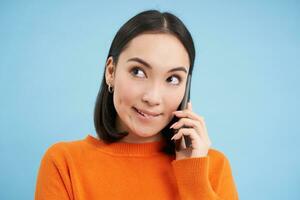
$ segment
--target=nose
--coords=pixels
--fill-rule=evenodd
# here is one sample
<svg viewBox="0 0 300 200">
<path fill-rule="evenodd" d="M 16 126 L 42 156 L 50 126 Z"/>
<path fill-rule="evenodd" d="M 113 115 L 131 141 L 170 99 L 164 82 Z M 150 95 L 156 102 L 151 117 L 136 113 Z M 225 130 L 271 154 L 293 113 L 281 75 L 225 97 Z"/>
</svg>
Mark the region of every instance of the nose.
<svg viewBox="0 0 300 200">
<path fill-rule="evenodd" d="M 143 95 L 142 100 L 151 106 L 159 105 L 161 102 L 162 95 L 161 97 L 162 91 L 160 89 L 161 87 L 157 85 L 155 86 L 154 85 L 150 86 L 150 87 L 146 89 L 145 93 Z"/>
</svg>

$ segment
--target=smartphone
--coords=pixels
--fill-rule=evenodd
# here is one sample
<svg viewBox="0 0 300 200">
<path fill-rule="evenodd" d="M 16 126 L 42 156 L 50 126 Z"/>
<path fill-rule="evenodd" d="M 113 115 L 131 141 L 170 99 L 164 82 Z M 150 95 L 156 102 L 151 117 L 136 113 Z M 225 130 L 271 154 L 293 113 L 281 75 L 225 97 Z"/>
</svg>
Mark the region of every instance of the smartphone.
<svg viewBox="0 0 300 200">
<path fill-rule="evenodd" d="M 186 85 L 185 92 L 183 99 L 178 109 L 179 110 L 183 110 L 187 108 L 187 105 L 190 100 L 190 96 L 191 80 L 191 74 L 188 74 Z M 179 151 L 181 149 L 185 149 L 191 147 L 191 140 L 189 136 L 185 136 L 184 134 L 184 136 L 175 141 L 175 145 L 176 151 Z M 181 129 L 175 129 L 174 131 L 174 135 L 175 134 Z M 185 127 L 184 125 L 183 127 Z"/>
</svg>

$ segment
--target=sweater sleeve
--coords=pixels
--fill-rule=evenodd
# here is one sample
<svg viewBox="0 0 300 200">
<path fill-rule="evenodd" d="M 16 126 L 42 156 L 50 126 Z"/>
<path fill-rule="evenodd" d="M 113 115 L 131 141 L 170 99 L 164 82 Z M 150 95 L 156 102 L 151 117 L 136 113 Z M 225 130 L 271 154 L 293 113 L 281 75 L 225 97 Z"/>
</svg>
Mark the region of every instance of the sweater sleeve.
<svg viewBox="0 0 300 200">
<path fill-rule="evenodd" d="M 194 158 L 189 158 L 180 160 L 176 160 L 172 161 L 172 164 L 177 183 L 178 188 L 181 200 L 197 200 L 201 199 L 210 200 L 238 200 L 238 195 L 237 191 L 231 171 L 230 165 L 228 159 L 224 156 L 217 159 L 213 159 L 209 156 L 204 157 Z"/>
<path fill-rule="evenodd" d="M 60 151 L 58 151 L 59 144 L 55 144 L 47 150 L 41 161 L 39 170 L 37 178 L 35 196 L 35 200 L 68 200 L 73 199 L 70 179 L 68 175 L 67 165 L 65 159 L 62 155 Z"/>
</svg>

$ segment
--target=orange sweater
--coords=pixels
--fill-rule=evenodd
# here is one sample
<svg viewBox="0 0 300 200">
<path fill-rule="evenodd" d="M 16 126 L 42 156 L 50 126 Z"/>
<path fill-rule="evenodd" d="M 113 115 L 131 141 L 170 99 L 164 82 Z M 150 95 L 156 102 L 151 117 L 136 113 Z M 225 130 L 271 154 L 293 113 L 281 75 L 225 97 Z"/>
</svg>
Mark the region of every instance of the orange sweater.
<svg viewBox="0 0 300 200">
<path fill-rule="evenodd" d="M 208 200 L 216 199 L 229 200 L 238 200 L 238 195 L 237 190 L 233 179 L 229 162 L 223 153 L 214 149 L 210 149 L 207 157 L 197 158 L 189 158 L 181 160 L 174 160 L 175 157 L 167 155 L 159 151 L 160 147 L 164 145 L 163 141 L 136 144 L 123 142 L 113 143 L 109 145 L 89 134 L 85 139 L 68 142 L 60 142 L 53 145 L 48 149 L 42 159 L 36 183 L 35 200 L 75 200 L 116 199 L 145 200 L 149 199 L 162 200 L 197 200 L 201 199 Z"/>
</svg>

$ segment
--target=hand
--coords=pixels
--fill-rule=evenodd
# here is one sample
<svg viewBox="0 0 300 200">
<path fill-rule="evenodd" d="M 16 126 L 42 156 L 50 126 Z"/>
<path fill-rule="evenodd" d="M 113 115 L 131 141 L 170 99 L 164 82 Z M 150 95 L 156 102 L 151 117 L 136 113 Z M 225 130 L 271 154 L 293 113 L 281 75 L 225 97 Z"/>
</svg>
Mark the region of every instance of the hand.
<svg viewBox="0 0 300 200">
<path fill-rule="evenodd" d="M 188 108 L 184 110 L 180 111 L 174 111 L 173 114 L 174 114 L 179 118 L 178 122 L 174 123 L 170 128 L 177 129 L 181 129 L 170 139 L 175 140 L 179 139 L 184 135 L 190 136 L 192 145 L 189 148 L 185 149 L 181 149 L 178 151 L 176 151 L 176 160 L 195 157 L 203 157 L 207 156 L 208 151 L 211 145 L 211 142 L 208 136 L 207 129 L 205 125 L 204 118 L 197 115 L 196 113 L 192 112 L 192 105 L 190 101 L 188 104 Z"/>
</svg>

